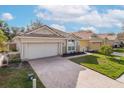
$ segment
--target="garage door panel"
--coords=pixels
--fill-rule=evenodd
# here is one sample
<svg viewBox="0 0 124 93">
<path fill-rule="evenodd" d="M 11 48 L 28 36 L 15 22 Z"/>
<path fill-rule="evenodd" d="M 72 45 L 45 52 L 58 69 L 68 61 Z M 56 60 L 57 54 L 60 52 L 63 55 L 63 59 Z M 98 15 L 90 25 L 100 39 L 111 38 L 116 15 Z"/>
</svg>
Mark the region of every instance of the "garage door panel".
<svg viewBox="0 0 124 93">
<path fill-rule="evenodd" d="M 40 58 L 54 56 L 58 55 L 58 44 L 57 43 L 51 44 L 53 43 L 49 44 L 27 44 L 27 46 L 25 48 L 25 56 L 27 59 L 31 59 Z"/>
</svg>

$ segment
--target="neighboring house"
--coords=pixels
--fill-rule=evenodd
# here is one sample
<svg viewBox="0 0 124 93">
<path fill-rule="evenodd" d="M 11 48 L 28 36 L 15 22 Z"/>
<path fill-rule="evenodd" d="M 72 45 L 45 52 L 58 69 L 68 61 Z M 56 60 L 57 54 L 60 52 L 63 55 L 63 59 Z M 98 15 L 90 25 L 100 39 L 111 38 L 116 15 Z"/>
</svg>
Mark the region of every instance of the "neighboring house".
<svg viewBox="0 0 124 93">
<path fill-rule="evenodd" d="M 119 47 L 123 47 L 124 45 L 124 32 L 121 32 L 117 34 L 117 38 L 118 42 L 117 43 L 121 46 Z"/>
<path fill-rule="evenodd" d="M 95 50 L 95 51 L 99 50 L 102 45 L 104 44 L 103 39 L 100 38 L 96 35 L 98 34 L 94 34 L 90 36 L 89 45 L 89 50 Z"/>
<path fill-rule="evenodd" d="M 118 40 L 122 41 L 123 43 L 124 41 L 124 32 L 120 32 L 122 33 L 118 33 L 117 36 Z"/>
<path fill-rule="evenodd" d="M 97 35 L 90 30 L 83 30 L 81 31 L 76 32 L 72 33 L 79 37 L 81 38 L 80 41 L 80 51 L 84 51 L 97 50 L 101 47 L 102 43 L 103 42 L 101 38 L 97 37 Z"/>
<path fill-rule="evenodd" d="M 32 30 L 30 30 L 26 32 L 25 33 L 15 37 L 13 40 L 17 45 L 16 44 L 17 48 L 17 49 L 20 53 L 21 57 L 21 59 L 32 59 L 48 57 L 53 56 L 66 54 L 65 53 L 77 52 L 81 51 L 78 49 L 80 49 L 79 44 L 79 40 L 80 38 L 72 34 L 67 33 L 45 25 L 42 26 L 36 29 Z"/>
<path fill-rule="evenodd" d="M 106 33 L 104 34 L 97 34 L 98 37 L 102 39 L 103 39 L 105 45 L 112 46 L 118 45 L 117 41 L 118 43 L 117 36 L 116 34 Z"/>
</svg>

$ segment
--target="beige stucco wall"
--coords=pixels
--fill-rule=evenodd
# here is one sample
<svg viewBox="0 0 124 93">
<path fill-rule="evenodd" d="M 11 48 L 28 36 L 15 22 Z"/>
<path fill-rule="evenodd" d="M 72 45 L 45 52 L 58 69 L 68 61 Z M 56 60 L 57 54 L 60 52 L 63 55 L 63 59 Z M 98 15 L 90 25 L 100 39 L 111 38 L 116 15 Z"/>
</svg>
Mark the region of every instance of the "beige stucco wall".
<svg viewBox="0 0 124 93">
<path fill-rule="evenodd" d="M 77 40 L 76 43 L 76 50 L 77 52 L 81 52 L 80 49 L 80 41 Z"/>
<path fill-rule="evenodd" d="M 80 49 L 87 48 L 89 50 L 99 50 L 102 45 L 105 45 L 112 46 L 114 42 L 113 40 L 109 40 L 105 42 L 91 42 L 88 40 L 80 40 Z"/>
<path fill-rule="evenodd" d="M 79 49 L 80 47 L 80 51 L 83 51 L 81 52 L 86 51 L 87 51 L 87 50 L 89 46 L 89 40 L 80 40 L 79 42 L 80 44 Z"/>
<path fill-rule="evenodd" d="M 99 50 L 100 48 L 103 44 L 102 42 L 89 42 L 89 49 L 92 50 Z"/>
<path fill-rule="evenodd" d="M 60 55 L 61 55 L 67 51 L 65 50 L 66 44 L 66 40 L 64 39 L 58 39 L 52 38 L 54 39 L 46 38 L 20 38 L 22 39 L 17 38 L 13 41 L 16 42 L 18 51 L 20 52 L 22 60 L 24 55 L 23 53 L 24 51 L 25 44 L 26 44 L 30 43 L 28 44 L 33 43 L 57 43 L 58 45 L 59 51 L 58 51 Z"/>
<path fill-rule="evenodd" d="M 118 40 L 120 40 L 124 41 L 124 33 L 121 33 L 117 36 Z"/>
<path fill-rule="evenodd" d="M 88 47 L 89 43 L 89 40 L 80 40 L 80 47 Z"/>
<path fill-rule="evenodd" d="M 109 40 L 105 42 L 104 41 L 104 45 L 111 46 L 115 43 L 114 42 L 113 40 Z"/>
</svg>

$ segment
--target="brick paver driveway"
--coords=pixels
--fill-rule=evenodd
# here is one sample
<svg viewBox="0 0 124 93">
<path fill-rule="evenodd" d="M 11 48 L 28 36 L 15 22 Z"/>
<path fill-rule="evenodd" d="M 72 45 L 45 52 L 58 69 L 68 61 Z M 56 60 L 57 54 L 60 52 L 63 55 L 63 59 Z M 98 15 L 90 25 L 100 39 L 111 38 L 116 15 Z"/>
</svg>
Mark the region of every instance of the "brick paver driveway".
<svg viewBox="0 0 124 93">
<path fill-rule="evenodd" d="M 99 73 L 82 66 L 81 66 L 77 64 L 72 62 L 66 58 L 58 57 L 50 57 L 52 58 L 47 58 L 34 60 L 30 61 L 29 62 L 34 70 L 37 74 L 39 78 L 47 88 L 71 88 L 75 87 L 80 88 L 84 87 L 91 88 L 109 88 L 124 87 L 124 83 L 122 83 L 116 80 L 114 80 L 103 75 Z"/>
<path fill-rule="evenodd" d="M 39 78 L 43 83 L 46 86 L 44 87 L 53 88 L 71 88 L 76 87 L 77 82 L 79 74 L 79 72 L 85 70 L 84 68 L 77 64 L 70 61 L 65 58 L 59 57 L 50 57 L 52 58 L 48 58 L 33 60 L 29 61 L 29 62 L 34 70 L 37 74 Z"/>
</svg>

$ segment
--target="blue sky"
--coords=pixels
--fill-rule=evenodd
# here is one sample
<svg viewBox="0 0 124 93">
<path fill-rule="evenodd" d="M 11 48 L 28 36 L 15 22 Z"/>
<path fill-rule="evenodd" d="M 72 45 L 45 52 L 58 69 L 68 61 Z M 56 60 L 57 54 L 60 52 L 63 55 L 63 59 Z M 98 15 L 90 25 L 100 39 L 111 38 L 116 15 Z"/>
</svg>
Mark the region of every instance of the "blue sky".
<svg viewBox="0 0 124 93">
<path fill-rule="evenodd" d="M 97 33 L 105 33 L 112 32 L 117 33 L 121 31 L 122 23 L 124 19 L 124 6 L 115 6 L 111 5 L 109 6 L 105 5 L 105 6 L 100 5 L 94 6 L 84 6 L 74 5 L 62 6 L 58 5 L 56 6 L 50 5 L 52 6 L 48 6 L 40 5 L 42 6 L 37 6 L 31 5 L 33 6 L 27 5 L 28 6 L 20 5 L 15 5 L 17 6 L 11 5 L 1 5 L 0 8 L 0 19 L 2 19 L 6 21 L 10 26 L 19 26 L 19 27 L 28 25 L 31 21 L 32 20 L 34 20 L 38 18 L 41 19 L 44 24 L 60 29 L 64 31 L 71 32 L 77 31 L 82 29 L 85 30 L 90 29 Z"/>
</svg>

